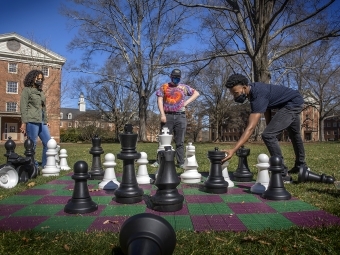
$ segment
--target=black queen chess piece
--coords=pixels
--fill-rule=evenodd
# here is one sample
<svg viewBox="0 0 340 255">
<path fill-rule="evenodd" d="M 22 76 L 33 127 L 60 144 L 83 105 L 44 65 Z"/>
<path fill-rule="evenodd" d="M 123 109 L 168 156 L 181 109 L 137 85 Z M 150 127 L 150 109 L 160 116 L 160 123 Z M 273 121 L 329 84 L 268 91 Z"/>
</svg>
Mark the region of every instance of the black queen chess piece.
<svg viewBox="0 0 340 255">
<path fill-rule="evenodd" d="M 248 166 L 247 157 L 248 157 L 250 153 L 250 149 L 246 148 L 243 146 L 236 151 L 236 154 L 239 158 L 238 164 L 238 168 L 236 170 L 233 174 L 234 180 L 240 182 L 251 182 L 253 178 L 253 173 L 251 173 L 249 168 Z"/>
<path fill-rule="evenodd" d="M 219 194 L 226 193 L 227 193 L 228 189 L 228 183 L 224 178 L 222 172 L 221 160 L 226 157 L 225 152 L 221 151 L 219 151 L 217 147 L 216 147 L 214 151 L 208 151 L 208 157 L 211 163 L 210 168 L 209 175 L 207 179 L 203 184 L 202 191 L 209 193 Z"/>
<path fill-rule="evenodd" d="M 84 161 L 77 161 L 74 165 L 74 173 L 72 177 L 75 181 L 72 198 L 67 203 L 64 208 L 64 213 L 75 214 L 83 214 L 92 212 L 97 210 L 98 206 L 92 199 L 90 195 L 88 187 L 87 182 L 90 176 L 88 172 L 88 164 Z"/>
<path fill-rule="evenodd" d="M 92 164 L 90 172 L 89 170 L 90 178 L 90 179 L 95 180 L 102 180 L 104 175 L 104 173 L 103 169 L 101 165 L 101 154 L 105 153 L 101 146 L 101 138 L 96 135 L 92 138 L 92 146 L 89 152 L 89 153 L 93 155 L 92 160 Z"/>
<path fill-rule="evenodd" d="M 270 165 L 268 170 L 271 171 L 271 174 L 268 187 L 266 191 L 262 193 L 261 197 L 270 200 L 287 200 L 291 199 L 291 194 L 285 189 L 282 177 L 282 172 L 284 169 L 281 158 L 276 156 L 272 156 L 269 160 L 269 165 Z"/>
<path fill-rule="evenodd" d="M 301 166 L 299 170 L 298 179 L 298 183 L 305 182 L 317 182 L 329 184 L 333 184 L 335 180 L 332 176 L 327 176 L 324 174 L 322 174 L 320 175 L 310 171 L 311 170 L 307 169 L 307 166 Z"/>
<path fill-rule="evenodd" d="M 172 150 L 171 146 L 165 146 L 164 149 L 166 150 L 160 150 L 157 157 L 158 157 L 160 164 L 158 174 L 156 179 L 154 185 L 158 187 L 155 195 L 151 197 L 152 209 L 156 211 L 167 212 L 172 212 L 177 211 L 182 209 L 183 205 L 184 197 L 178 192 L 177 187 L 180 183 L 180 179 L 177 174 L 174 159 L 176 152 Z"/>
<path fill-rule="evenodd" d="M 131 124 L 126 124 L 124 127 L 124 133 L 119 134 L 120 141 L 121 145 L 121 152 L 117 156 L 117 158 L 123 160 L 123 167 L 122 180 L 118 189 L 117 188 L 114 192 L 115 197 L 113 199 L 118 203 L 127 204 L 131 204 L 140 202 L 144 193 L 143 189 L 139 187 L 137 182 L 134 164 L 135 160 L 140 158 L 140 153 L 136 152 L 136 147 L 137 139 L 138 135 L 133 133 L 133 128 Z"/>
</svg>

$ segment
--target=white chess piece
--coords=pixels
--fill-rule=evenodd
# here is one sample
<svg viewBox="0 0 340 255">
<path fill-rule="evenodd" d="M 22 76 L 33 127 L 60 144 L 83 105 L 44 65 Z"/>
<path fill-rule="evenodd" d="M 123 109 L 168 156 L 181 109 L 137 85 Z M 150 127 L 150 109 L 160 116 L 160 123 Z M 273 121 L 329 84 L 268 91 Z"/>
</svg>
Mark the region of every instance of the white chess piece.
<svg viewBox="0 0 340 255">
<path fill-rule="evenodd" d="M 46 151 L 47 160 L 46 164 L 42 170 L 42 176 L 59 176 L 60 170 L 56 165 L 56 162 L 55 157 L 57 153 L 56 148 L 57 148 L 57 144 L 55 140 L 52 137 L 47 143 L 47 153 Z"/>
<path fill-rule="evenodd" d="M 56 150 L 57 154 L 55 156 L 56 164 L 57 168 L 61 169 L 60 164 L 60 159 L 59 155 L 60 149 L 60 145 L 57 145 Z"/>
<path fill-rule="evenodd" d="M 185 183 L 197 183 L 201 182 L 201 174 L 197 171 L 198 166 L 195 155 L 195 145 L 194 147 L 190 141 L 186 147 L 186 157 L 185 161 L 183 165 L 184 171 L 180 176 L 182 182 Z"/>
<path fill-rule="evenodd" d="M 61 148 L 59 157 L 60 159 L 60 165 L 59 165 L 61 170 L 68 170 L 72 169 L 68 166 L 67 160 L 67 156 L 68 157 L 66 149 L 62 149 Z"/>
<path fill-rule="evenodd" d="M 229 176 L 228 169 L 229 168 L 227 168 L 229 164 L 228 160 L 227 162 L 226 160 L 222 165 L 222 175 L 224 178 L 224 180 L 228 182 L 228 187 L 233 187 L 235 186 L 233 180 L 232 182 Z"/>
<path fill-rule="evenodd" d="M 255 183 L 251 188 L 250 191 L 253 193 L 262 194 L 268 188 L 269 182 L 269 174 L 268 169 L 270 165 L 269 162 L 269 157 L 265 154 L 260 154 L 257 159 L 258 163 L 256 166 L 258 168 L 258 172 L 257 179 Z"/>
<path fill-rule="evenodd" d="M 140 184 L 150 184 L 151 179 L 148 174 L 147 167 L 148 162 L 147 158 L 147 154 L 144 152 L 140 152 L 141 156 L 140 157 L 136 162 L 138 166 L 137 177 L 136 175 L 137 183 Z"/>
<path fill-rule="evenodd" d="M 165 150 L 165 146 L 171 146 L 172 151 L 173 149 L 173 148 L 171 144 L 172 140 L 172 135 L 168 133 L 171 131 L 166 127 L 163 127 L 161 132 L 162 133 L 158 135 L 159 146 L 157 150 L 157 157 L 158 157 L 158 152 L 162 150 Z M 156 179 L 158 174 L 159 168 L 159 164 L 155 173 L 155 177 Z M 159 163 L 159 159 L 157 158 L 157 162 Z"/>
<path fill-rule="evenodd" d="M 114 168 L 116 165 L 115 158 L 114 154 L 110 153 L 107 153 L 104 158 L 105 162 L 104 160 L 103 166 L 105 167 L 105 172 L 104 174 L 103 181 L 99 184 L 98 188 L 101 189 L 116 189 L 120 184 L 117 180 L 115 173 Z M 115 185 L 108 185 L 111 180 Z"/>
</svg>

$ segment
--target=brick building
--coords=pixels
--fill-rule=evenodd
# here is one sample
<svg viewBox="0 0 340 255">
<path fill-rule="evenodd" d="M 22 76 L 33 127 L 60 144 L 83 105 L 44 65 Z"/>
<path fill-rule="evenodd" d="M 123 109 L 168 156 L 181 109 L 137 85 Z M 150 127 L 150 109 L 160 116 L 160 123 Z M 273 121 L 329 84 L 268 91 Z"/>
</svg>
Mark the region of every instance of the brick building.
<svg viewBox="0 0 340 255">
<path fill-rule="evenodd" d="M 23 81 L 27 73 L 33 69 L 38 69 L 43 71 L 45 78 L 43 89 L 47 100 L 46 104 L 51 136 L 59 143 L 60 137 L 60 124 L 59 120 L 60 112 L 60 95 L 61 75 L 62 67 L 67 59 L 30 40 L 15 33 L 7 33 L 5 34 L 0 34 L 0 82 L 1 86 L 0 113 L 0 130 L 1 140 L 7 140 L 9 136 L 14 140 L 24 142 L 24 135 L 19 131 L 21 125 L 20 104 L 20 98 L 22 90 L 24 87 Z"/>
<path fill-rule="evenodd" d="M 325 141 L 338 141 L 340 140 L 340 136 L 339 131 L 340 133 L 340 115 L 336 115 L 338 116 L 326 117 L 328 118 L 324 119 L 324 137 Z"/>
</svg>

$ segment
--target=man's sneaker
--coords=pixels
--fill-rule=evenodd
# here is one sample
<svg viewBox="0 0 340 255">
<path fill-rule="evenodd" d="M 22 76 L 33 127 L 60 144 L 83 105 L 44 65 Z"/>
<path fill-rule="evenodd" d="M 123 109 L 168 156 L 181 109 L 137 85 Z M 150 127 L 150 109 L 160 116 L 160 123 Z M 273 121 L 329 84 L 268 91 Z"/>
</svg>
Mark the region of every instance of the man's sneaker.
<svg viewBox="0 0 340 255">
<path fill-rule="evenodd" d="M 152 164 L 151 163 L 151 167 L 155 167 L 155 168 L 159 166 L 158 162 L 157 161 L 155 162 Z"/>
<path fill-rule="evenodd" d="M 295 166 L 290 170 L 289 169 L 288 173 L 291 174 L 299 173 L 300 169 L 300 166 Z M 310 171 L 310 168 L 307 166 L 302 166 L 307 168 L 307 171 Z"/>
<path fill-rule="evenodd" d="M 292 183 L 292 177 L 289 175 L 285 175 L 287 176 L 282 176 L 282 179 L 284 183 Z"/>
</svg>

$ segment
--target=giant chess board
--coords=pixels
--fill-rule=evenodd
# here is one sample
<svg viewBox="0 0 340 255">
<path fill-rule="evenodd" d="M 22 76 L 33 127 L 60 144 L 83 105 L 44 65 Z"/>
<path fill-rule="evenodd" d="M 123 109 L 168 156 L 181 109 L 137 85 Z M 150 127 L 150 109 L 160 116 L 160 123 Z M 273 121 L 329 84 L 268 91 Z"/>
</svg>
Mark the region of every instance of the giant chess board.
<svg viewBox="0 0 340 255">
<path fill-rule="evenodd" d="M 152 210 L 148 206 L 150 196 L 156 193 L 157 187 L 151 184 L 139 185 L 144 191 L 143 201 L 135 204 L 120 204 L 114 201 L 114 194 L 110 194 L 103 190 L 98 190 L 99 180 L 88 180 L 88 186 L 92 200 L 98 204 L 98 210 L 94 212 L 80 215 L 68 214 L 64 212 L 64 208 L 73 193 L 74 182 L 70 174 L 45 184 L 34 187 L 19 194 L 0 201 L 0 230 L 27 230 L 32 229 L 42 231 L 54 231 L 58 230 L 75 231 L 108 231 L 119 232 L 121 226 L 128 217 L 140 213 L 147 212 L 162 216 L 172 225 L 175 230 L 208 231 L 238 231 L 272 229 L 285 229 L 293 226 L 310 227 L 336 225 L 340 225 L 340 218 L 330 214 L 296 198 L 284 201 L 277 201 L 265 200 L 259 195 L 250 193 L 250 188 L 255 182 L 235 182 L 235 187 L 229 188 L 226 194 L 213 194 L 205 193 L 199 190 L 200 184 L 187 184 L 181 183 L 178 187 L 179 193 L 184 195 L 184 204 L 181 210 L 174 212 L 160 212 Z M 117 174 L 117 179 L 121 181 L 121 175 Z"/>
</svg>

